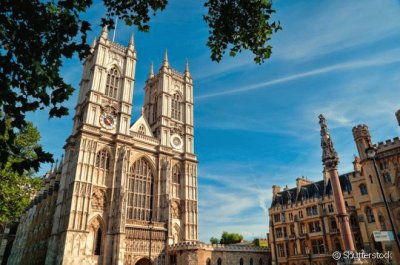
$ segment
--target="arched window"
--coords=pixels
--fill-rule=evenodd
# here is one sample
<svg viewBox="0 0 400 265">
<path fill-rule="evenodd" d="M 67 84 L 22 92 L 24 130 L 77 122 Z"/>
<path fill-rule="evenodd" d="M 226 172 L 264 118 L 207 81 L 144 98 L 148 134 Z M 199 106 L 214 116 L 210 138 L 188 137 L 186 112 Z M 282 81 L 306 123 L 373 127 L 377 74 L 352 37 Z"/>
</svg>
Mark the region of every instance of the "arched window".
<svg viewBox="0 0 400 265">
<path fill-rule="evenodd" d="M 366 213 L 368 223 L 372 223 L 375 222 L 374 214 L 373 213 L 372 209 L 369 207 L 368 206 L 365 210 L 365 215 Z"/>
<path fill-rule="evenodd" d="M 253 258 L 250 258 L 250 260 L 249 264 L 252 265 L 253 265 Z"/>
<path fill-rule="evenodd" d="M 243 258 L 240 258 L 240 265 L 244 265 L 244 263 Z"/>
<path fill-rule="evenodd" d="M 263 262 L 261 257 L 259 260 L 259 265 L 263 265 Z"/>
<path fill-rule="evenodd" d="M 105 91 L 105 95 L 108 96 L 112 98 L 116 98 L 118 97 L 118 93 L 120 82 L 120 77 L 119 72 L 116 67 L 114 67 L 110 69 L 107 75 L 106 87 Z"/>
<path fill-rule="evenodd" d="M 152 106 L 152 112 L 153 116 L 152 117 L 152 121 L 155 122 L 157 118 L 158 114 L 157 116 L 158 112 L 157 114 L 158 110 L 158 97 L 156 97 L 158 96 L 154 97 L 154 102 Z"/>
<path fill-rule="evenodd" d="M 217 265 L 222 265 L 222 259 L 220 258 L 218 258 L 217 263 Z"/>
<path fill-rule="evenodd" d="M 127 214 L 127 218 L 131 219 L 149 221 L 151 220 L 152 205 L 153 193 L 153 173 L 149 164 L 146 159 L 142 158 L 134 163 L 131 167 L 128 176 L 128 193 Z"/>
<path fill-rule="evenodd" d="M 145 125 L 140 125 L 139 128 L 138 133 L 144 135 L 146 134 L 146 130 L 144 126 Z"/>
<path fill-rule="evenodd" d="M 102 236 L 102 232 L 101 228 L 98 228 L 97 232 L 96 233 L 95 243 L 94 250 L 94 255 L 101 255 Z"/>
<path fill-rule="evenodd" d="M 367 195 L 368 193 L 367 186 L 363 183 L 359 185 L 359 187 L 361 195 Z"/>
<path fill-rule="evenodd" d="M 96 167 L 107 170 L 109 169 L 110 160 L 110 156 L 107 150 L 106 149 L 102 149 L 97 153 L 95 165 Z"/>
<path fill-rule="evenodd" d="M 211 265 L 211 259 L 209 257 L 206 262 L 206 265 Z"/>
<path fill-rule="evenodd" d="M 172 113 L 171 114 L 173 119 L 180 120 L 181 120 L 182 113 L 181 112 L 181 99 L 180 95 L 176 93 L 173 97 L 172 100 L 171 109 Z"/>
<path fill-rule="evenodd" d="M 172 174 L 173 174 L 172 178 L 172 182 L 175 184 L 180 184 L 181 175 L 180 172 L 180 168 L 178 164 L 174 166 L 172 170 Z"/>
</svg>

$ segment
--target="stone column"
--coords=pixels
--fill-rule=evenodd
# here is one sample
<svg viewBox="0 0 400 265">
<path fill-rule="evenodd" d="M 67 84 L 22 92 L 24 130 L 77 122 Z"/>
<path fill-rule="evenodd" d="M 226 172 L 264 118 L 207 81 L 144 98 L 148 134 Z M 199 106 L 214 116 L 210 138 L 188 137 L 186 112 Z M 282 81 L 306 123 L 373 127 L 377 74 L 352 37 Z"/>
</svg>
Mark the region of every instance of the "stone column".
<svg viewBox="0 0 400 265">
<path fill-rule="evenodd" d="M 354 251 L 355 249 L 351 231 L 349 223 L 349 218 L 346 209 L 343 195 L 342 190 L 340 184 L 337 166 L 339 162 L 339 158 L 334 148 L 333 143 L 330 137 L 325 118 L 321 115 L 319 115 L 319 123 L 321 127 L 321 145 L 323 153 L 322 156 L 322 161 L 324 166 L 324 170 L 327 172 L 331 182 L 333 192 L 334 200 L 338 214 L 337 215 L 338 220 L 339 224 L 340 234 L 341 232 L 344 248 L 344 250 L 349 251 Z"/>
</svg>

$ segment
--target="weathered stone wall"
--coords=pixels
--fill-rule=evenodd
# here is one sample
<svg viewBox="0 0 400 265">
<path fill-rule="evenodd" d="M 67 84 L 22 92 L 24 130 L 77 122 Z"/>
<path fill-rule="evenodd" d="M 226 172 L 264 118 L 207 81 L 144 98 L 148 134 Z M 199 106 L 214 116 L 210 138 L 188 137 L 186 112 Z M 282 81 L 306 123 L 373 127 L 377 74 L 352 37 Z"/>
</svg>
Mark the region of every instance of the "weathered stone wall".
<svg viewBox="0 0 400 265">
<path fill-rule="evenodd" d="M 221 265 L 240 264 L 240 260 L 242 259 L 244 264 L 251 264 L 252 259 L 254 265 L 268 265 L 271 261 L 271 256 L 269 248 L 262 248 L 245 246 L 231 245 L 212 245 L 199 243 L 187 244 L 186 243 L 173 245 L 168 247 L 168 265 L 206 265 L 208 259 L 213 264 L 218 265 L 218 261 L 220 258 Z M 172 262 L 175 260 L 174 256 L 176 257 L 176 263 Z"/>
</svg>

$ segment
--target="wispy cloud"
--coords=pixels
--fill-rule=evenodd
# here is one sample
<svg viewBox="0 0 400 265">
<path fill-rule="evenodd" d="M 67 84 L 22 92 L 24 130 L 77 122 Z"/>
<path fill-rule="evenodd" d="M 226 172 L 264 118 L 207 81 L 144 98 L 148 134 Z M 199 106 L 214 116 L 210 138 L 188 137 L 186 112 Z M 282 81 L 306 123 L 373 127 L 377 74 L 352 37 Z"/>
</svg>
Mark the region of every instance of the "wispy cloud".
<svg viewBox="0 0 400 265">
<path fill-rule="evenodd" d="M 370 45 L 399 32 L 400 26 L 398 19 L 400 8 L 398 1 L 385 1 L 381 2 L 373 1 L 350 1 L 345 2 L 337 1 L 322 1 L 315 5 L 306 5 L 304 1 L 298 1 L 290 3 L 283 1 L 277 3 L 277 17 L 282 22 L 284 29 L 281 33 L 276 35 L 273 42 L 274 51 L 277 58 L 288 60 L 312 60 L 318 57 L 357 47 L 364 45 Z M 290 8 L 290 12 L 278 12 L 286 8 Z M 383 18 L 386 23 L 381 23 Z"/>
<path fill-rule="evenodd" d="M 205 94 L 197 96 L 196 100 L 203 100 L 205 99 L 223 96 L 241 93 L 254 90 L 263 89 L 274 85 L 309 77 L 328 73 L 338 71 L 344 71 L 349 70 L 369 67 L 378 66 L 400 62 L 399 51 L 397 48 L 391 56 L 386 53 L 381 56 L 376 56 L 378 57 L 363 60 L 359 60 L 335 64 L 319 68 L 312 70 L 290 75 L 288 76 L 275 79 L 245 86 L 239 88 L 235 88 L 212 93 Z"/>
</svg>

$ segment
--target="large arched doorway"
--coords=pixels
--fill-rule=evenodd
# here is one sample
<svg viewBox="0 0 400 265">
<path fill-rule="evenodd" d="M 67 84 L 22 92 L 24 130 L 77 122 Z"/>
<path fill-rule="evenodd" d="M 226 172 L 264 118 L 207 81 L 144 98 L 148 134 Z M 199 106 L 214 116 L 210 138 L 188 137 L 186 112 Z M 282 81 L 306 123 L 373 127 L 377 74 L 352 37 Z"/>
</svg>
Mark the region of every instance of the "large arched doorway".
<svg viewBox="0 0 400 265">
<path fill-rule="evenodd" d="M 148 258 L 141 258 L 141 259 L 137 261 L 135 265 L 150 265 L 152 264 L 151 261 L 150 262 Z"/>
</svg>

